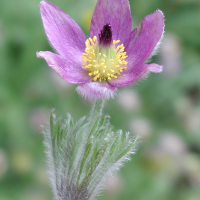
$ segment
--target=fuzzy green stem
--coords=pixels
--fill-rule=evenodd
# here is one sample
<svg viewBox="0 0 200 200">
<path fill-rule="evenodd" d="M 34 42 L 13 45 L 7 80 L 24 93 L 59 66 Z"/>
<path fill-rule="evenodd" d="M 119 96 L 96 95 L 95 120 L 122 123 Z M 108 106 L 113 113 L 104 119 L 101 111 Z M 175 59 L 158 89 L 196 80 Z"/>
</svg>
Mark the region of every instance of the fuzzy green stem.
<svg viewBox="0 0 200 200">
<path fill-rule="evenodd" d="M 80 169 L 77 181 L 78 184 L 76 185 L 79 185 L 80 177 L 82 173 L 87 157 L 88 158 L 90 151 L 92 147 L 91 141 L 90 141 L 89 137 L 94 133 L 100 122 L 102 115 L 103 109 L 105 102 L 104 100 L 98 100 L 93 103 L 92 108 L 90 112 L 88 120 L 89 128 L 89 134 L 84 137 L 88 137 L 88 143 L 86 145 L 85 150 L 86 150 L 82 160 L 81 162 Z"/>
</svg>

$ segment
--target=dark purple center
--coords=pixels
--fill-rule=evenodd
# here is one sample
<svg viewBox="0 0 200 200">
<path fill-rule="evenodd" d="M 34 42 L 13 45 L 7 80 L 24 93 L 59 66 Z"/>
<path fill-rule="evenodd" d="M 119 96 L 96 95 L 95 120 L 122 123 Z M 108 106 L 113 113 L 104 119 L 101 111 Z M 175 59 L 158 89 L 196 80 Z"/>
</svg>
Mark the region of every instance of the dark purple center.
<svg viewBox="0 0 200 200">
<path fill-rule="evenodd" d="M 100 44 L 104 45 L 105 46 L 110 45 L 112 41 L 112 34 L 111 25 L 107 23 L 107 24 L 103 26 L 103 28 L 100 33 L 99 36 L 99 40 Z"/>
</svg>

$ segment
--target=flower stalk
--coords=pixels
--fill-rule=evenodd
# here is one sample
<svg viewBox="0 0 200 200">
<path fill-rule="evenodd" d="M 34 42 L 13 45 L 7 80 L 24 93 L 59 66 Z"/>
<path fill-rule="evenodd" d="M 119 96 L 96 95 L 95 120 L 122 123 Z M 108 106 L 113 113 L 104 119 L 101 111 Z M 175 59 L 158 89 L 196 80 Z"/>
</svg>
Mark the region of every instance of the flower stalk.
<svg viewBox="0 0 200 200">
<path fill-rule="evenodd" d="M 102 100 L 94 103 L 88 117 L 84 117 L 75 123 L 69 114 L 65 120 L 56 117 L 53 111 L 50 116 L 50 122 L 48 126 L 44 127 L 44 143 L 46 151 L 49 175 L 52 189 L 55 200 L 80 200 L 93 199 L 104 189 L 106 180 L 115 173 L 122 165 L 125 161 L 130 159 L 130 155 L 135 153 L 135 148 L 139 137 L 133 137 L 128 133 L 124 133 L 120 130 L 114 131 L 109 121 L 109 116 L 102 114 L 105 102 Z"/>
</svg>

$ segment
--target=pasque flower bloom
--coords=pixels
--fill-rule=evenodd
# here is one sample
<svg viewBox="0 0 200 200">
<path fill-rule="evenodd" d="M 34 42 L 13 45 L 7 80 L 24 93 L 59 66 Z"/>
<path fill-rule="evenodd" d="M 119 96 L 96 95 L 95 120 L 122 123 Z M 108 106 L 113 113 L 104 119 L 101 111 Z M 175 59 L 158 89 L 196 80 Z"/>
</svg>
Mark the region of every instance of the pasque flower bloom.
<svg viewBox="0 0 200 200">
<path fill-rule="evenodd" d="M 37 52 L 37 56 L 45 59 L 48 65 L 54 70 L 66 81 L 75 84 L 79 84 L 77 90 L 81 95 L 91 99 L 108 99 L 114 96 L 117 87 L 125 87 L 144 77 L 150 72 L 158 73 L 162 71 L 163 67 L 157 64 L 144 64 L 147 59 L 154 54 L 162 38 L 164 30 L 164 24 L 163 13 L 159 10 L 145 17 L 137 28 L 131 31 L 132 22 L 129 1 L 127 0 L 98 0 L 92 18 L 90 32 L 90 37 L 87 39 L 84 33 L 74 20 L 72 19 L 59 8 L 52 4 L 46 1 L 41 1 L 40 6 L 41 16 L 46 34 L 50 42 L 58 54 L 47 51 L 43 51 Z"/>
</svg>

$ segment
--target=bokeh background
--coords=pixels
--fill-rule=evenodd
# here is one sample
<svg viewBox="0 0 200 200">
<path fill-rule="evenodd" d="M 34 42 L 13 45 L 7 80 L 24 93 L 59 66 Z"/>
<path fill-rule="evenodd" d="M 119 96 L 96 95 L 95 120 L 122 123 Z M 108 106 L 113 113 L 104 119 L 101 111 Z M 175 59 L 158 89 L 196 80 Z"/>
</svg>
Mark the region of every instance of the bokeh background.
<svg viewBox="0 0 200 200">
<path fill-rule="evenodd" d="M 165 15 L 165 36 L 158 55 L 153 57 L 152 61 L 166 66 L 162 74 L 151 74 L 148 79 L 132 86 L 120 89 L 120 95 L 107 103 L 105 110 L 111 117 L 112 124 L 118 129 L 122 129 L 142 136 L 143 140 L 137 153 L 130 162 L 126 163 L 118 175 L 113 177 L 108 183 L 106 191 L 98 200 L 193 200 L 200 200 L 200 0 L 130 0 L 133 22 L 133 27 L 137 27 L 144 16 L 153 12 L 157 9 L 161 9 Z M 45 123 L 52 108 L 56 109 L 57 114 L 63 116 L 69 111 L 76 120 L 89 112 L 90 103 L 80 97 L 74 90 L 76 86 L 65 82 L 48 67 L 44 60 L 36 58 L 36 51 L 43 50 L 52 50 L 46 38 L 40 17 L 39 8 L 39 0 L 1 0 L 0 5 L 0 200 L 49 200 L 53 198 L 47 179 L 44 149 L 42 143 L 41 125 Z M 61 8 L 77 22 L 88 37 L 91 18 L 96 0 L 50 0 Z"/>
</svg>

